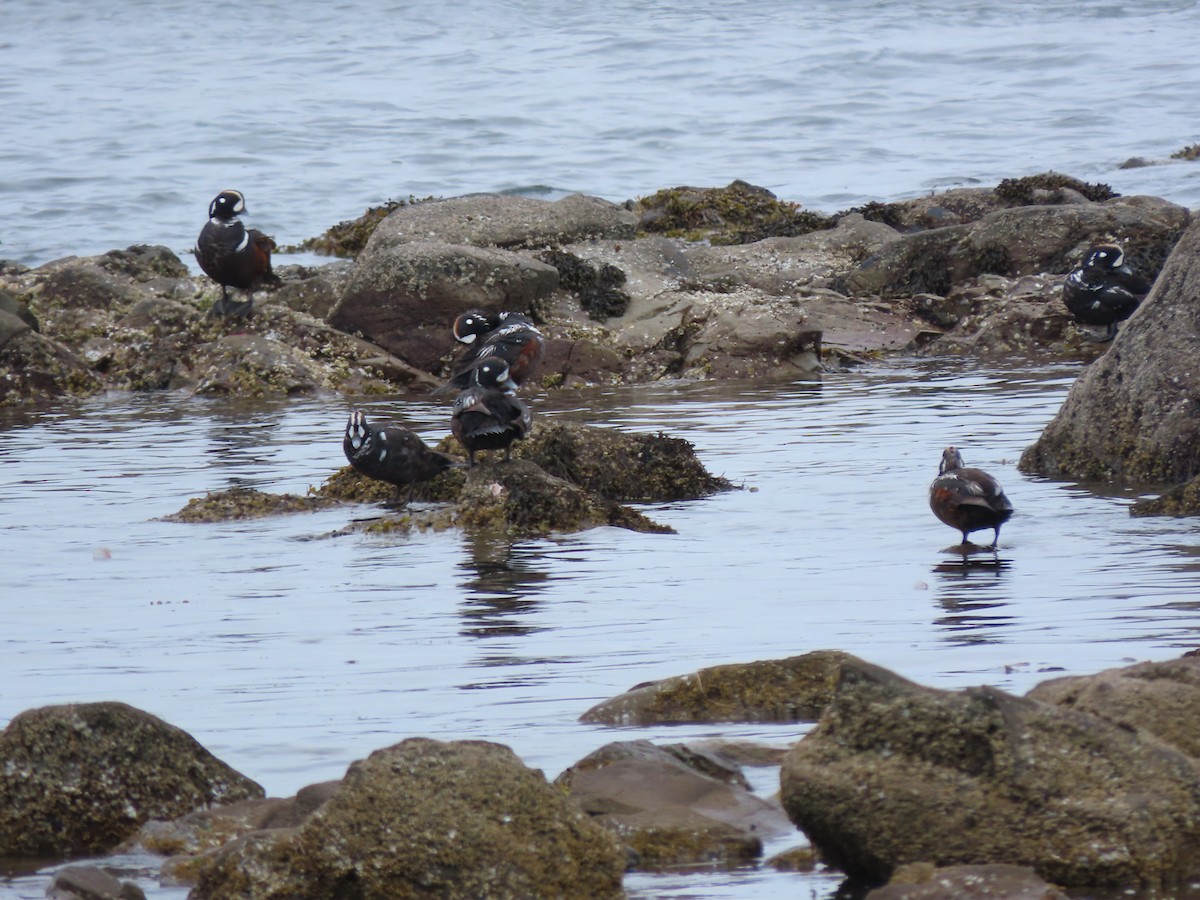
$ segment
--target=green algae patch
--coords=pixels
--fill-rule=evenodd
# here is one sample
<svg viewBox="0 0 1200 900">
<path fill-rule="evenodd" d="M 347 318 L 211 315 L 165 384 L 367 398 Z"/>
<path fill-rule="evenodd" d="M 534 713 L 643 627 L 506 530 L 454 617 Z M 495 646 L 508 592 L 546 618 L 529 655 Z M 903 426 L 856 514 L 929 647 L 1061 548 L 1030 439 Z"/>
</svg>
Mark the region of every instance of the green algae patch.
<svg viewBox="0 0 1200 900">
<path fill-rule="evenodd" d="M 688 441 L 661 433 L 631 433 L 559 422 L 538 425 L 530 439 L 516 447 L 515 456 L 533 461 L 548 473 L 578 485 L 606 499 L 627 502 L 665 502 L 700 498 L 734 488 L 727 479 L 709 473 L 695 454 L 694 446 Z"/>
<path fill-rule="evenodd" d="M 795 236 L 830 228 L 836 224 L 835 218 L 803 210 L 798 203 L 781 201 L 769 190 L 736 180 L 724 188 L 675 187 L 661 190 L 650 196 L 638 199 L 637 207 L 642 216 L 639 226 L 643 232 L 663 234 L 695 241 L 706 240 L 714 244 L 738 244 L 751 243 L 768 237 Z"/>
<path fill-rule="evenodd" d="M 378 206 L 368 208 L 364 213 L 355 219 L 343 221 L 331 227 L 319 236 L 306 239 L 298 244 L 281 248 L 280 253 L 310 252 L 322 255 L 350 258 L 355 258 L 361 253 L 380 222 L 396 209 L 438 198 L 430 197 L 419 199 L 411 196 L 406 200 L 389 200 Z"/>
<path fill-rule="evenodd" d="M 272 494 L 249 488 L 235 488 L 216 492 L 191 500 L 179 512 L 163 517 L 164 521 L 192 523 L 216 522 L 249 519 L 298 512 L 310 512 L 333 505 L 337 502 L 311 496 L 301 496 L 290 494 Z"/>
<path fill-rule="evenodd" d="M 1076 192 L 1092 202 L 1101 202 L 1119 196 L 1108 184 L 1092 184 L 1058 172 L 1047 172 L 1036 175 L 1001 180 L 995 189 L 995 195 L 1011 206 L 1021 206 L 1039 204 L 1068 202 L 1068 198 L 1061 193 L 1064 188 Z M 1047 192 L 1039 197 L 1036 192 Z"/>
</svg>

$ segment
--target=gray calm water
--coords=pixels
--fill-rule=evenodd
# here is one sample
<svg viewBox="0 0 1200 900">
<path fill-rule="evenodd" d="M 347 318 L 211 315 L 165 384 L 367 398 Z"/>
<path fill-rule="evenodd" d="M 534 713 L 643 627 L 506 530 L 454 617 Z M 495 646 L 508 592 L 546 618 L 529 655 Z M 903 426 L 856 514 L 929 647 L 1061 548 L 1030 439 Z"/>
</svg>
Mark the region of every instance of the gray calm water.
<svg viewBox="0 0 1200 900">
<path fill-rule="evenodd" d="M 385 200 L 503 190 L 551 196 L 578 190 L 618 201 L 676 184 L 721 185 L 740 177 L 825 212 L 955 185 L 992 184 L 1003 178 L 1053 169 L 1192 206 L 1200 205 L 1200 162 L 1117 170 L 1131 156 L 1158 159 L 1200 138 L 1194 113 L 1200 7 L 1194 0 L 1062 0 L 998 3 L 977 0 L 624 0 L 494 0 L 358 3 L 267 0 L 107 4 L 76 0 L 4 0 L 0 31 L 0 256 L 34 265 L 66 254 L 93 254 L 135 243 L 163 243 L 181 253 L 192 246 L 214 193 L 229 186 L 246 192 L 253 224 L 292 244 Z"/>
<path fill-rule="evenodd" d="M 798 384 L 681 384 L 533 396 L 538 413 L 631 430 L 665 430 L 693 441 L 706 465 L 744 487 L 700 501 L 649 506 L 647 512 L 679 533 L 649 536 L 611 528 L 510 544 L 447 533 L 383 539 L 330 533 L 377 511 L 365 506 L 228 524 L 188 525 L 157 521 L 200 494 L 236 485 L 301 493 L 340 466 L 345 400 L 317 399 L 250 407 L 164 395 L 117 396 L 6 421 L 0 432 L 0 596 L 0 723 L 26 708 L 73 701 L 120 700 L 161 716 L 279 796 L 342 774 L 350 761 L 409 736 L 499 740 L 551 776 L 607 741 L 645 737 L 659 742 L 722 735 L 785 745 L 805 731 L 800 727 L 763 725 L 605 729 L 576 722 L 588 706 L 640 682 L 721 663 L 782 657 L 822 648 L 843 648 L 926 684 L 949 688 L 985 683 L 1021 693 L 1043 678 L 1174 656 L 1200 639 L 1200 536 L 1193 521 L 1129 518 L 1129 497 L 1021 476 L 1014 463 L 1060 404 L 1079 367 L 1071 365 L 978 369 L 964 361 L 900 361 Z M 995 556 L 964 558 L 951 548 L 959 538 L 927 510 L 926 489 L 947 442 L 1001 479 L 1017 509 Z M 636 897 L 831 897 L 840 879 L 829 872 L 806 876 L 745 871 L 630 877 Z M 427 401 L 377 399 L 366 406 L 373 415 L 403 416 L 432 440 L 447 433 L 447 409 Z M 0 881 L 4 897 L 41 897 L 45 873 Z M 122 860 L 156 898 L 183 896 L 155 886 L 146 859 Z M 756 773 L 765 792 L 778 788 L 774 770 Z"/>
</svg>

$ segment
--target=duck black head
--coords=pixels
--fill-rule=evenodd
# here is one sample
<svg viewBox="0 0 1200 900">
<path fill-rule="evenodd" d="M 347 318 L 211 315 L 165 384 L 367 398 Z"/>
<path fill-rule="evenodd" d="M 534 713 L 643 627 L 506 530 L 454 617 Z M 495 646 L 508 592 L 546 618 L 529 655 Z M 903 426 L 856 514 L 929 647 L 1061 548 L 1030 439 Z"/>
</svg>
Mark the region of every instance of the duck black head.
<svg viewBox="0 0 1200 900">
<path fill-rule="evenodd" d="M 1116 244 L 1107 243 L 1095 245 L 1089 249 L 1084 259 L 1083 268 L 1090 269 L 1114 270 L 1124 265 L 1124 254 L 1122 248 Z"/>
<path fill-rule="evenodd" d="M 453 327 L 454 337 L 458 342 L 469 345 L 477 342 L 480 337 L 491 331 L 496 327 L 496 323 L 489 314 L 481 310 L 471 310 L 458 316 L 455 321 Z"/>
<path fill-rule="evenodd" d="M 939 475 L 943 475 L 947 472 L 956 470 L 964 467 L 964 463 L 960 453 L 955 446 L 949 446 L 944 450 L 939 467 Z"/>
<path fill-rule="evenodd" d="M 509 393 L 515 393 L 517 386 L 510 376 L 510 367 L 504 360 L 496 356 L 489 356 L 479 361 L 474 367 L 472 374 L 472 380 L 480 387 L 499 390 Z"/>
<path fill-rule="evenodd" d="M 221 221 L 230 221 L 240 214 L 246 211 L 244 196 L 237 190 L 225 190 L 218 194 L 211 202 L 209 208 L 209 218 Z"/>
</svg>

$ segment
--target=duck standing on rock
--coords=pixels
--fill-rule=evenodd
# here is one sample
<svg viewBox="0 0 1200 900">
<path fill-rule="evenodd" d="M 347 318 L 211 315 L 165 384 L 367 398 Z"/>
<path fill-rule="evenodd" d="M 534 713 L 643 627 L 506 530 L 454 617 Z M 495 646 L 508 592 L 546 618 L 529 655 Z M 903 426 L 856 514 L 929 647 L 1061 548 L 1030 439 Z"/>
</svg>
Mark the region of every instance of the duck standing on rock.
<svg viewBox="0 0 1200 900">
<path fill-rule="evenodd" d="M 490 357 L 497 357 L 509 366 L 509 377 L 514 385 L 520 385 L 536 375 L 544 353 L 544 336 L 529 317 L 523 314 L 510 312 L 493 313 L 480 310 L 471 310 L 458 316 L 453 325 L 455 340 L 469 347 L 455 364 L 452 375 L 448 382 L 435 390 L 437 394 L 455 388 L 461 391 L 471 387 L 474 369 Z"/>
<path fill-rule="evenodd" d="M 353 410 L 348 420 L 343 441 L 343 449 L 346 457 L 354 469 L 369 477 L 398 486 L 409 485 L 408 501 L 412 500 L 415 483 L 431 480 L 448 468 L 462 465 L 446 454 L 430 449 L 418 435 L 399 424 L 370 425 L 361 411 Z"/>
<path fill-rule="evenodd" d="M 1081 266 L 1069 275 L 1063 287 L 1063 301 L 1077 322 L 1086 325 L 1106 325 L 1106 334 L 1098 341 L 1108 341 L 1115 337 L 1118 322 L 1128 319 L 1152 287 L 1144 278 L 1138 275 L 1125 263 L 1123 251 L 1119 245 L 1106 243 L 1093 246 L 1088 251 Z"/>
<path fill-rule="evenodd" d="M 238 216 L 246 211 L 244 196 L 237 190 L 224 190 L 213 199 L 209 207 L 209 218 L 197 240 L 195 255 L 200 268 L 222 287 L 222 295 L 212 308 L 212 314 L 226 316 L 245 316 L 251 314 L 253 301 L 230 302 L 227 288 L 233 287 L 248 291 L 263 284 L 279 285 L 280 281 L 272 271 L 271 254 L 276 245 L 272 238 L 255 229 L 246 229 Z"/>
<path fill-rule="evenodd" d="M 472 384 L 458 395 L 453 406 L 451 421 L 452 432 L 468 452 L 469 466 L 474 467 L 476 450 L 505 449 L 505 462 L 510 459 L 512 442 L 525 438 L 531 428 L 532 414 L 528 407 L 516 397 L 508 363 L 499 357 L 493 356 L 481 359 L 470 372 Z"/>
<path fill-rule="evenodd" d="M 1001 525 L 1011 517 L 1014 509 L 997 480 L 982 470 L 965 467 L 960 452 L 952 445 L 944 450 L 937 477 L 930 486 L 930 507 L 940 521 L 962 532 L 963 545 L 967 545 L 969 532 L 990 528 L 995 529 L 992 550 L 996 548 Z"/>
</svg>

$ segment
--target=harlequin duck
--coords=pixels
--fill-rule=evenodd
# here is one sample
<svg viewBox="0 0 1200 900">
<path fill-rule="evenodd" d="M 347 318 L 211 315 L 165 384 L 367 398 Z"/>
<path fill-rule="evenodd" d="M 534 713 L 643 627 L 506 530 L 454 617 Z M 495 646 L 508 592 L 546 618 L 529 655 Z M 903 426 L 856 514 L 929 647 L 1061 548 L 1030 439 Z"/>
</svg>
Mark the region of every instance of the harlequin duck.
<svg viewBox="0 0 1200 900">
<path fill-rule="evenodd" d="M 226 190 L 218 194 L 209 205 L 209 219 L 198 237 L 195 252 L 198 264 L 207 275 L 222 286 L 222 295 L 212 308 L 213 314 L 227 316 L 248 316 L 252 310 L 252 298 L 237 303 L 229 300 L 227 289 L 233 287 L 248 291 L 264 284 L 278 285 L 280 281 L 271 269 L 271 254 L 276 245 L 272 238 L 255 229 L 246 229 L 238 216 L 246 210 L 243 194 L 234 190 Z"/>
<path fill-rule="evenodd" d="M 544 336 L 527 315 L 510 312 L 489 313 L 481 310 L 471 310 L 456 317 L 453 329 L 455 339 L 469 348 L 455 364 L 450 381 L 435 390 L 435 394 L 455 388 L 463 390 L 470 388 L 474 369 L 485 359 L 496 356 L 509 365 L 509 377 L 514 385 L 520 385 L 535 375 L 544 355 Z"/>
<path fill-rule="evenodd" d="M 1011 517 L 1013 508 L 996 479 L 979 469 L 965 467 L 960 453 L 954 446 L 945 448 L 939 468 L 939 476 L 933 480 L 930 489 L 930 507 L 940 521 L 962 532 L 963 544 L 967 545 L 969 532 L 989 528 L 995 529 L 992 549 L 996 546 L 1001 525 Z"/>
<path fill-rule="evenodd" d="M 512 379 L 508 364 L 500 357 L 486 357 L 471 370 L 472 385 L 459 394 L 454 403 L 451 420 L 451 431 L 468 451 L 469 466 L 475 466 L 475 451 L 504 449 L 506 462 L 510 458 L 512 442 L 525 438 L 531 428 L 532 414 L 527 406 L 515 396 L 514 391 L 505 387 Z"/>
<path fill-rule="evenodd" d="M 1106 335 L 1096 340 L 1105 341 L 1113 339 L 1117 330 L 1117 323 L 1130 317 L 1152 286 L 1125 263 L 1122 249 L 1117 244 L 1098 244 L 1089 249 L 1081 266 L 1069 275 L 1063 287 L 1063 301 L 1077 322 L 1087 325 L 1106 325 Z"/>
<path fill-rule="evenodd" d="M 416 483 L 431 480 L 446 469 L 460 464 L 448 455 L 430 449 L 418 435 L 399 424 L 370 425 L 361 411 L 353 410 L 348 420 L 343 441 L 343 449 L 346 457 L 354 469 L 372 478 L 388 482 L 399 487 L 409 485 L 408 500 L 412 500 L 413 488 Z"/>
</svg>

